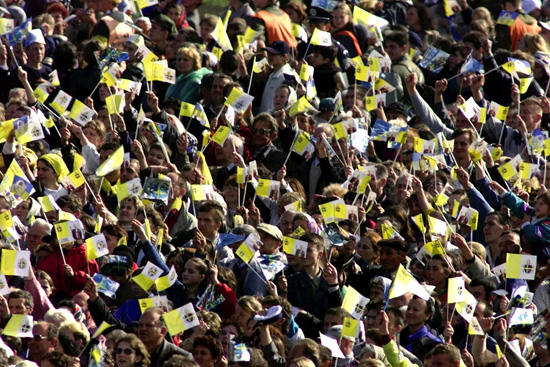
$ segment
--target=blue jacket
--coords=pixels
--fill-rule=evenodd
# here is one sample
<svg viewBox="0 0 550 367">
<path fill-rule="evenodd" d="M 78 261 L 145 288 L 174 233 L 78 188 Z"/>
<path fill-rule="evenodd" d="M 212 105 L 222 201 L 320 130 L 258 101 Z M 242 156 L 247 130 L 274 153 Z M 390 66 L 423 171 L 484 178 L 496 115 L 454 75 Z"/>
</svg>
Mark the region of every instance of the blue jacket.
<svg viewBox="0 0 550 367">
<path fill-rule="evenodd" d="M 502 197 L 503 202 L 510 210 L 513 215 L 521 219 L 525 214 L 529 214 L 531 217 L 531 223 L 524 223 L 521 228 L 522 243 L 528 246 L 530 249 L 531 254 L 536 255 L 538 264 L 544 267 L 550 258 L 550 217 L 547 217 L 539 219 L 534 216 L 534 209 L 513 193 L 508 192 Z"/>
<path fill-rule="evenodd" d="M 176 78 L 176 82 L 167 89 L 165 96 L 165 101 L 171 98 L 175 98 L 180 101 L 195 104 L 200 100 L 201 90 L 201 80 L 204 75 L 211 73 L 212 72 L 204 68 L 198 70 L 192 71 L 185 75 L 180 75 Z"/>
</svg>

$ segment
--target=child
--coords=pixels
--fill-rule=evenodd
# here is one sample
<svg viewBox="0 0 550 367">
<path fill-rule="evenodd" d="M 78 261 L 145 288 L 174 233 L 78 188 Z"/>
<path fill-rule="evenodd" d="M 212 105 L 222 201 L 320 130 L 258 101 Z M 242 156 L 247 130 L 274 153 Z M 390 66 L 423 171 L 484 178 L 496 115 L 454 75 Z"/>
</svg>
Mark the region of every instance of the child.
<svg viewBox="0 0 550 367">
<path fill-rule="evenodd" d="M 329 47 L 321 46 L 315 46 L 308 60 L 310 65 L 315 68 L 313 78 L 315 82 L 315 86 L 317 91 L 317 96 L 321 99 L 328 97 L 335 97 L 338 81 L 342 79 L 341 74 L 341 69 L 335 65 L 334 61 L 337 54 L 337 47 L 333 45 Z"/>
</svg>

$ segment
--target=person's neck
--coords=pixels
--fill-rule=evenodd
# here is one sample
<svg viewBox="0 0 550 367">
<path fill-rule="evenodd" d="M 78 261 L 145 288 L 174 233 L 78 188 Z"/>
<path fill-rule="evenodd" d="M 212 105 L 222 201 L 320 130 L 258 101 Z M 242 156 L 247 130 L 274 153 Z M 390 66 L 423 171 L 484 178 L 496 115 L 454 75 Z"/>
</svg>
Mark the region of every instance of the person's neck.
<svg viewBox="0 0 550 367">
<path fill-rule="evenodd" d="M 435 289 L 433 290 L 437 291 L 441 291 L 445 289 L 446 289 L 446 278 L 445 281 L 438 283 L 440 284 L 435 285 Z"/>
<path fill-rule="evenodd" d="M 58 182 L 53 182 L 51 183 L 43 183 L 43 186 L 48 189 L 53 190 L 58 190 L 60 185 L 59 184 Z"/>
<path fill-rule="evenodd" d="M 34 70 L 40 70 L 42 66 L 42 64 L 40 63 L 35 63 L 29 60 L 28 62 L 27 60 L 26 66 Z"/>
<path fill-rule="evenodd" d="M 422 33 L 422 26 L 419 24 L 415 25 L 410 26 L 410 29 L 415 32 L 418 33 Z"/>
<path fill-rule="evenodd" d="M 229 209 L 235 210 L 240 206 L 238 202 L 236 201 L 230 201 L 232 202 L 227 202 Z"/>
<path fill-rule="evenodd" d="M 412 334 L 416 332 L 425 326 L 423 325 L 425 324 L 422 324 L 418 325 L 414 325 L 416 326 L 409 325 L 409 334 Z"/>
<path fill-rule="evenodd" d="M 298 264 L 294 265 L 291 265 L 290 267 L 294 273 L 300 273 L 303 268 L 303 266 Z"/>
<path fill-rule="evenodd" d="M 308 275 L 312 277 L 316 277 L 319 273 L 320 269 L 318 265 L 316 264 L 305 267 L 304 268 L 304 269 Z"/>
<path fill-rule="evenodd" d="M 468 168 L 471 162 L 471 160 L 469 156 L 466 157 L 458 159 L 456 159 L 457 163 L 461 168 L 466 169 Z"/>
<path fill-rule="evenodd" d="M 116 184 L 117 180 L 118 181 L 120 174 L 119 172 L 112 172 L 112 173 L 106 176 L 105 176 L 108 182 L 112 184 Z"/>
<path fill-rule="evenodd" d="M 194 284 L 186 286 L 187 294 L 188 297 L 190 297 L 194 296 L 198 294 L 199 290 L 200 283 L 198 284 Z"/>
<path fill-rule="evenodd" d="M 155 342 L 157 343 L 151 344 L 145 343 L 146 349 L 150 355 L 155 352 L 155 351 L 162 343 L 164 339 L 165 338 L 160 338 Z"/>
<path fill-rule="evenodd" d="M 274 73 L 278 71 L 282 68 L 283 68 L 285 64 L 282 64 L 278 66 L 273 66 L 273 70 L 272 72 Z"/>
</svg>

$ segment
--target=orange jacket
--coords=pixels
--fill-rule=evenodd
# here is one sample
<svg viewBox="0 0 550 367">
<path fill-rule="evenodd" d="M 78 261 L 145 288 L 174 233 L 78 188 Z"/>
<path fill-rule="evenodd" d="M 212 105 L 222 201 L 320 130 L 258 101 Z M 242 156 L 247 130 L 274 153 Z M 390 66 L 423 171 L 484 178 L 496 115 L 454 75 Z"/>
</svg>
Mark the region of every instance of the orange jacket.
<svg viewBox="0 0 550 367">
<path fill-rule="evenodd" d="M 289 16 L 284 12 L 280 15 L 276 15 L 264 10 L 259 10 L 255 16 L 263 21 L 265 25 L 266 35 L 268 43 L 271 43 L 276 40 L 283 40 L 292 48 L 297 47 L 297 42 L 295 38 L 292 33 L 292 24 Z"/>
</svg>

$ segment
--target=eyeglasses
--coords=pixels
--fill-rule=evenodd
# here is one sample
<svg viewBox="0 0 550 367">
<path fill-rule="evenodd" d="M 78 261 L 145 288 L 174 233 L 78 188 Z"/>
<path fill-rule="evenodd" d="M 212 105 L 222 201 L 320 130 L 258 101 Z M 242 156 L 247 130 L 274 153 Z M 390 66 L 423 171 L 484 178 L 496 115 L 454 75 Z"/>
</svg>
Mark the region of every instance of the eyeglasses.
<svg viewBox="0 0 550 367">
<path fill-rule="evenodd" d="M 36 341 L 41 341 L 47 339 L 47 337 L 37 334 L 35 335 L 33 335 L 32 339 L 34 339 Z"/>
<path fill-rule="evenodd" d="M 258 134 L 267 136 L 271 135 L 271 129 L 265 129 L 261 128 L 259 129 L 253 128 L 251 130 L 253 134 Z"/>
<path fill-rule="evenodd" d="M 121 348 L 116 348 L 115 353 L 116 355 L 120 354 L 125 353 L 123 354 L 130 355 L 134 353 L 134 351 L 132 349 L 128 348 L 123 349 Z"/>
</svg>

